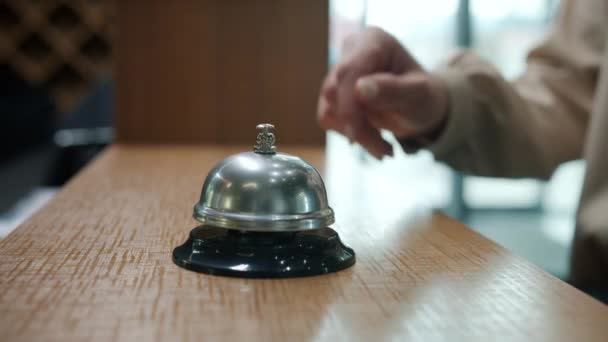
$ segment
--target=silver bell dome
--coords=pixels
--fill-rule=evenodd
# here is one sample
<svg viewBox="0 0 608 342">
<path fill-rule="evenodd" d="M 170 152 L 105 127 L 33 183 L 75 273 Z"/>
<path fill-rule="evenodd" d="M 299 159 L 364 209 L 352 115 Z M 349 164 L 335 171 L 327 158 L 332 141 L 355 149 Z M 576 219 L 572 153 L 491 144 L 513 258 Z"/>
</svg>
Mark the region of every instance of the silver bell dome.
<svg viewBox="0 0 608 342">
<path fill-rule="evenodd" d="M 279 231 L 296 231 L 326 227 L 334 223 L 334 211 L 329 207 L 324 182 L 317 170 L 305 161 L 295 156 L 275 152 L 274 135 L 270 130 L 275 127 L 270 124 L 257 125 L 259 131 L 253 152 L 245 152 L 233 155 L 221 161 L 210 171 L 205 180 L 199 201 L 194 208 L 194 218 L 207 225 L 231 229 L 272 232 Z"/>
</svg>

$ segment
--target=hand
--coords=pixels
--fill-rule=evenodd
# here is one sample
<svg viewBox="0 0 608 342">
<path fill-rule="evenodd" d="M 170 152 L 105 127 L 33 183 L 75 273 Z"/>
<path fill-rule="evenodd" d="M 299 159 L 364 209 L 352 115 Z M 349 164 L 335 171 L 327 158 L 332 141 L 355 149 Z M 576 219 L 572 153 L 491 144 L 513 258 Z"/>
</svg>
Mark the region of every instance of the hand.
<svg viewBox="0 0 608 342">
<path fill-rule="evenodd" d="M 378 28 L 368 28 L 349 38 L 345 42 L 341 59 L 330 71 L 323 82 L 319 99 L 317 116 L 320 124 L 324 129 L 333 129 L 345 135 L 352 141 L 359 143 L 378 159 L 386 155 L 393 155 L 392 146 L 381 137 L 380 129 L 386 129 L 392 132 L 397 139 L 418 138 L 434 132 L 444 122 L 447 115 L 448 99 L 446 86 L 441 80 L 425 71 L 393 36 Z"/>
</svg>

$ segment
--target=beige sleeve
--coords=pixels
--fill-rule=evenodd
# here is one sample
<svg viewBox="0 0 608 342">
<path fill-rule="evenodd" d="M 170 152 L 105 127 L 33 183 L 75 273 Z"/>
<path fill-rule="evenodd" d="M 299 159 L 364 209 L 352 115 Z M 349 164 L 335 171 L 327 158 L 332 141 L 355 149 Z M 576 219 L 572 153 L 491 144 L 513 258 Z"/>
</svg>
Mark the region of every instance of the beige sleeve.
<svg viewBox="0 0 608 342">
<path fill-rule="evenodd" d="M 526 72 L 513 82 L 506 81 L 493 66 L 473 53 L 466 51 L 458 52 L 434 73 L 445 81 L 449 90 L 450 110 L 444 132 L 429 148 L 436 158 L 463 172 L 477 175 L 503 177 L 527 177 L 548 178 L 560 163 L 581 157 L 586 130 L 600 68 L 605 39 L 604 10 L 596 7 L 605 5 L 602 0 L 563 0 L 561 9 L 546 40 L 528 54 Z"/>
</svg>

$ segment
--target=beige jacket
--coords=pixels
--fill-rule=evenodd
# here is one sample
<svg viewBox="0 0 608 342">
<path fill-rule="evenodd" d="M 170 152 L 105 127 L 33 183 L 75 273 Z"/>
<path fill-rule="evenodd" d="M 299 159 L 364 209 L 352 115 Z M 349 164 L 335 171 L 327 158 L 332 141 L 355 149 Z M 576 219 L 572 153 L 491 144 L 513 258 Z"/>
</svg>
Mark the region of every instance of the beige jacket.
<svg viewBox="0 0 608 342">
<path fill-rule="evenodd" d="M 470 52 L 459 52 L 442 67 L 435 72 L 447 82 L 450 93 L 450 113 L 444 132 L 430 147 L 436 158 L 466 173 L 488 176 L 548 178 L 559 164 L 574 159 L 585 158 L 587 166 L 585 179 L 577 216 L 577 227 L 571 260 L 571 278 L 574 283 L 583 286 L 599 286 L 608 288 L 608 52 L 608 0 L 562 0 L 562 7 L 546 40 L 528 54 L 526 71 L 516 81 L 508 82 L 487 62 Z"/>
</svg>

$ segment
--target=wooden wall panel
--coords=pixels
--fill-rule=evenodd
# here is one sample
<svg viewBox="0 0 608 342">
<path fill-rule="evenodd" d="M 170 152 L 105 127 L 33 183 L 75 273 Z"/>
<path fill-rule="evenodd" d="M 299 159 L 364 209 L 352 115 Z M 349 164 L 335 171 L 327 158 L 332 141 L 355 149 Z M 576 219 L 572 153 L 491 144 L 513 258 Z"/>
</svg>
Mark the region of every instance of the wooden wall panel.
<svg viewBox="0 0 608 342">
<path fill-rule="evenodd" d="M 227 143 L 249 143 L 254 139 L 256 123 L 271 122 L 277 126 L 278 144 L 322 144 L 325 139 L 315 120 L 316 99 L 320 83 L 327 66 L 328 14 L 328 0 L 199 0 L 169 1 L 159 0 L 117 2 L 118 33 L 116 40 L 116 59 L 115 78 L 117 83 L 115 123 L 119 142 Z"/>
</svg>

